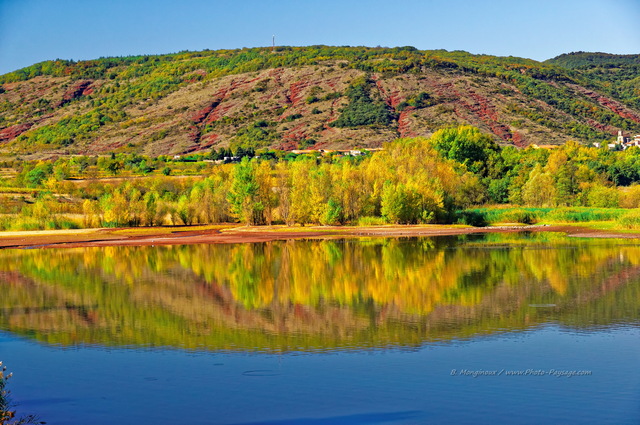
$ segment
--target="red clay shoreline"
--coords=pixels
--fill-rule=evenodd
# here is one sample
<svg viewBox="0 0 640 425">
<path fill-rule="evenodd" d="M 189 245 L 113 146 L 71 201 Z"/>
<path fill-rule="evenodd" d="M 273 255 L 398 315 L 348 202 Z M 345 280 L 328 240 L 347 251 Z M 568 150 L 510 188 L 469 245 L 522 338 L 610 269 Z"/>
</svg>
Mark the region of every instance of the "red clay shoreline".
<svg viewBox="0 0 640 425">
<path fill-rule="evenodd" d="M 282 226 L 269 226 L 241 227 L 235 224 L 208 229 L 191 230 L 187 227 L 174 230 L 163 228 L 152 229 L 130 228 L 85 230 L 81 231 L 33 232 L 21 232 L 4 235 L 0 232 L 0 249 L 70 248 L 75 247 L 177 245 L 196 244 L 252 243 L 296 239 L 325 239 L 371 237 L 404 237 L 457 235 L 489 233 L 539 232 L 560 232 L 572 237 L 601 238 L 618 238 L 631 239 L 640 238 L 640 233 L 619 233 L 566 225 L 546 225 L 478 227 L 461 227 L 442 225 L 419 226 L 415 225 L 360 227 L 337 226 L 321 226 L 290 228 Z M 135 234 L 142 230 L 145 234 Z"/>
</svg>

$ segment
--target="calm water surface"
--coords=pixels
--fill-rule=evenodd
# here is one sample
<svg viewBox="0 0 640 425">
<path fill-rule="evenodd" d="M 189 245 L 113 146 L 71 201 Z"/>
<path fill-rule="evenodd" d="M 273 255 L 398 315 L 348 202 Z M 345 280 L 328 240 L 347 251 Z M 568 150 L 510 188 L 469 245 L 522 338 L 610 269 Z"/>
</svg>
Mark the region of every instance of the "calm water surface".
<svg viewBox="0 0 640 425">
<path fill-rule="evenodd" d="M 452 423 L 548 423 L 639 424 L 640 415 L 640 244 L 627 241 L 573 239 L 550 233 L 433 238 L 285 241 L 258 244 L 91 248 L 60 250 L 0 250 L 0 358 L 15 374 L 9 384 L 20 414 L 35 413 L 49 424 L 195 424 Z"/>
</svg>

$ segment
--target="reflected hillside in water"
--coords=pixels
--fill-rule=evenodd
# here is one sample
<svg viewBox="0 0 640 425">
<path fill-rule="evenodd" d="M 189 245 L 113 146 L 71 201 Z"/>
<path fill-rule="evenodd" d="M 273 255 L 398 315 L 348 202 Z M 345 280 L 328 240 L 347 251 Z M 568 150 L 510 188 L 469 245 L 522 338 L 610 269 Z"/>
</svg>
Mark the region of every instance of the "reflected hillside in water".
<svg viewBox="0 0 640 425">
<path fill-rule="evenodd" d="M 170 347 L 204 350 L 262 351 L 323 350 L 380 347 L 412 347 L 428 343 L 507 331 L 518 332 L 550 322 L 576 329 L 637 323 L 640 304 L 640 247 L 607 240 L 577 240 L 550 233 L 528 235 L 502 234 L 437 238 L 282 241 L 255 244 L 122 247 L 0 251 L 0 328 L 50 344 L 70 346 L 88 343 L 103 346 Z"/>
</svg>

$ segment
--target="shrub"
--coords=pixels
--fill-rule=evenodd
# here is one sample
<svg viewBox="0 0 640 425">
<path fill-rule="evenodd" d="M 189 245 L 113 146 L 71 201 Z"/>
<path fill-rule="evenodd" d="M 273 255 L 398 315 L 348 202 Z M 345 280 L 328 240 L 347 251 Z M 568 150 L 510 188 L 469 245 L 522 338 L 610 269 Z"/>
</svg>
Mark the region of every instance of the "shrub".
<svg viewBox="0 0 640 425">
<path fill-rule="evenodd" d="M 302 114 L 298 113 L 297 113 L 290 115 L 285 118 L 285 121 L 290 122 L 303 117 Z"/>
<path fill-rule="evenodd" d="M 358 227 L 359 226 L 375 226 L 387 224 L 387 222 L 383 217 L 363 216 L 365 217 L 360 217 L 357 222 Z"/>
<path fill-rule="evenodd" d="M 595 186 L 589 192 L 587 196 L 587 201 L 589 206 L 593 207 L 610 208 L 614 208 L 619 206 L 619 193 L 617 188 L 613 187 Z"/>
<path fill-rule="evenodd" d="M 551 211 L 543 218 L 548 221 L 563 222 L 578 222 L 601 221 L 612 221 L 617 219 L 626 211 L 622 209 L 606 208 L 564 208 Z"/>
<path fill-rule="evenodd" d="M 539 215 L 532 211 L 519 208 L 514 209 L 510 209 L 502 211 L 498 216 L 497 222 L 510 223 L 515 223 L 532 224 L 538 221 Z"/>
<path fill-rule="evenodd" d="M 362 126 L 367 125 L 380 125 L 385 126 L 390 125 L 395 118 L 387 106 L 382 100 L 372 97 L 370 92 L 373 82 L 369 80 L 363 80 L 356 83 L 349 88 L 347 92 L 350 102 L 344 109 L 338 119 L 330 124 L 331 126 L 345 128 Z"/>
<path fill-rule="evenodd" d="M 487 226 L 488 222 L 486 215 L 486 213 L 478 210 L 465 210 L 463 211 L 457 211 L 457 217 L 456 224 L 461 224 L 468 225 L 476 227 L 482 227 Z"/>
<path fill-rule="evenodd" d="M 627 229 L 640 229 L 640 209 L 634 209 L 621 216 L 617 221 L 620 226 Z"/>
<path fill-rule="evenodd" d="M 16 412 L 14 409 L 15 405 L 10 398 L 10 392 L 7 388 L 8 379 L 12 378 L 13 373 L 7 373 L 7 369 L 0 360 L 0 424 L 13 425 L 43 424 L 46 422 L 41 422 L 37 416 L 31 415 L 16 417 Z"/>
<path fill-rule="evenodd" d="M 540 221 L 540 217 L 544 216 L 547 212 L 551 210 L 550 208 L 479 208 L 475 209 L 462 211 L 463 217 L 468 214 L 469 218 L 463 218 L 463 222 L 457 221 L 461 224 L 467 224 L 474 225 L 472 220 L 480 220 L 480 217 L 474 218 L 470 215 L 481 215 L 486 222 L 491 224 L 500 223 L 515 223 L 532 224 Z"/>
<path fill-rule="evenodd" d="M 343 209 L 341 205 L 336 201 L 334 199 L 330 199 L 326 205 L 323 214 L 321 218 L 321 224 L 326 225 L 338 225 L 342 224 L 343 220 Z"/>
</svg>

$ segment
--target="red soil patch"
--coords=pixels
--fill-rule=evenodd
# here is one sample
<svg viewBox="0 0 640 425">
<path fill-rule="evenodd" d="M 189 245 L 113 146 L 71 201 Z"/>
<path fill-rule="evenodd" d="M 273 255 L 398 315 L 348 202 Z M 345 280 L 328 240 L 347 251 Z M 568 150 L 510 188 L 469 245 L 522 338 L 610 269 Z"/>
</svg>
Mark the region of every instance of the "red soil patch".
<svg viewBox="0 0 640 425">
<path fill-rule="evenodd" d="M 306 138 L 306 133 L 305 129 L 307 129 L 307 124 L 302 123 L 295 126 L 291 129 L 285 132 L 282 137 L 284 142 L 298 142 Z"/>
<path fill-rule="evenodd" d="M 519 143 L 525 145 L 522 135 L 514 136 L 508 126 L 499 122 L 499 116 L 496 109 L 489 99 L 468 89 L 464 94 L 455 89 L 454 83 L 450 82 L 432 84 L 432 88 L 437 96 L 453 104 L 456 115 L 461 119 L 469 118 L 467 120 L 474 124 L 474 122 L 483 124 L 490 129 L 490 131 L 504 141 L 513 140 L 515 144 Z M 473 103 L 464 100 L 464 96 L 470 97 L 473 101 Z"/>
<path fill-rule="evenodd" d="M 408 107 L 401 112 L 400 113 L 398 119 L 398 131 L 401 138 L 410 137 L 414 137 L 418 134 L 410 130 L 411 126 L 411 122 L 409 118 L 410 114 L 416 109 L 412 107 Z"/>
<path fill-rule="evenodd" d="M 285 95 L 292 105 L 296 105 L 302 100 L 303 94 L 303 90 L 312 83 L 308 80 L 304 81 L 300 81 L 290 84 L 289 94 Z"/>
<path fill-rule="evenodd" d="M 528 146 L 528 144 L 525 139 L 524 135 L 521 133 L 517 131 L 513 133 L 512 140 L 514 145 L 518 147 L 524 148 L 524 147 Z"/>
<path fill-rule="evenodd" d="M 590 126 L 598 129 L 604 132 L 615 134 L 617 130 L 616 128 L 609 125 L 606 125 L 598 122 L 592 119 L 588 119 L 587 122 Z"/>
<path fill-rule="evenodd" d="M 218 134 L 207 134 L 201 138 L 201 143 L 200 148 L 202 149 L 207 148 L 212 146 L 218 142 L 220 137 Z"/>
<path fill-rule="evenodd" d="M 433 89 L 437 96 L 442 98 L 449 99 L 453 98 L 454 99 L 460 97 L 460 93 L 456 91 L 453 83 L 449 82 L 439 83 L 432 85 Z"/>
<path fill-rule="evenodd" d="M 333 132 L 335 129 L 329 125 L 332 122 L 337 120 L 338 118 L 338 113 L 337 115 L 338 110 L 337 106 L 339 102 L 339 99 L 332 100 L 330 112 L 328 119 L 324 122 L 324 129 L 322 132 L 323 136 L 326 132 Z"/>
<path fill-rule="evenodd" d="M 206 119 L 206 123 L 212 123 L 222 118 L 233 106 L 234 105 L 228 104 L 224 104 L 216 107 L 209 115 Z"/>
<path fill-rule="evenodd" d="M 189 132 L 187 136 L 190 142 L 198 144 L 200 140 L 201 134 L 201 130 L 199 127 L 195 126 L 191 126 Z"/>
<path fill-rule="evenodd" d="M 628 119 L 637 123 L 640 123 L 640 116 L 632 111 L 621 103 L 609 98 L 593 92 L 582 87 L 578 86 L 572 86 L 586 96 L 597 102 L 602 106 L 618 115 L 623 118 Z"/>
<path fill-rule="evenodd" d="M 72 101 L 73 100 L 89 94 L 93 93 L 94 89 L 92 80 L 82 80 L 74 84 L 63 94 L 62 98 L 55 107 L 60 107 Z"/>
<path fill-rule="evenodd" d="M 372 78 L 375 82 L 376 87 L 381 94 L 383 99 L 387 105 L 395 110 L 398 106 L 404 99 L 398 94 L 400 92 L 396 91 L 388 92 L 385 88 L 382 83 L 377 76 L 373 76 Z"/>
<path fill-rule="evenodd" d="M 495 109 L 488 99 L 476 93 L 469 91 L 469 95 L 473 98 L 476 103 L 474 104 L 466 104 L 466 106 L 484 122 L 490 128 L 492 132 L 503 140 L 511 140 L 513 136 L 507 126 L 499 123 L 497 113 Z"/>
<path fill-rule="evenodd" d="M 268 74 L 268 76 L 272 78 L 276 84 L 278 86 L 282 86 L 282 74 L 284 73 L 284 69 L 282 68 L 273 68 Z"/>
<path fill-rule="evenodd" d="M 288 141 L 283 140 L 280 144 L 276 146 L 276 149 L 284 151 L 289 151 L 294 150 L 298 148 L 298 142 L 295 140 L 286 140 Z"/>
<path fill-rule="evenodd" d="M 0 142 L 10 141 L 31 128 L 34 125 L 31 123 L 24 123 L 8 127 L 0 130 Z"/>
<path fill-rule="evenodd" d="M 211 102 L 211 103 L 195 113 L 192 117 L 191 119 L 194 123 L 199 124 L 203 122 L 219 104 L 221 102 L 217 101 L 216 101 Z"/>
</svg>

